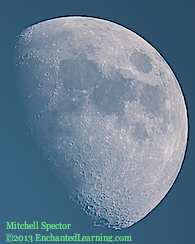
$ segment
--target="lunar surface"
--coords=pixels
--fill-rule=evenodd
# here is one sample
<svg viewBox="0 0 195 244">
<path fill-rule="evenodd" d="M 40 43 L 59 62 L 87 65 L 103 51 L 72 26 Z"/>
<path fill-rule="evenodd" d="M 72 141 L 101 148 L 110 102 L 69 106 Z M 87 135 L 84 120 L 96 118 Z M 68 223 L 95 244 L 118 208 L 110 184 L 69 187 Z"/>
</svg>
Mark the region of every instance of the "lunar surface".
<svg viewBox="0 0 195 244">
<path fill-rule="evenodd" d="M 143 218 L 156 207 L 169 191 L 175 180 L 181 167 L 185 151 L 187 139 L 187 115 L 184 99 L 177 80 L 169 66 L 157 51 L 143 39 L 131 31 L 117 24 L 101 19 L 85 17 L 64 17 L 49 20 L 33 25 L 23 30 L 17 38 L 15 48 L 15 65 L 18 76 L 18 80 L 26 112 L 28 116 L 27 123 L 32 132 L 54 170 L 56 175 L 63 183 L 70 194 L 72 200 L 77 203 L 84 212 L 92 217 L 95 226 L 104 226 L 118 230 L 129 227 Z"/>
</svg>

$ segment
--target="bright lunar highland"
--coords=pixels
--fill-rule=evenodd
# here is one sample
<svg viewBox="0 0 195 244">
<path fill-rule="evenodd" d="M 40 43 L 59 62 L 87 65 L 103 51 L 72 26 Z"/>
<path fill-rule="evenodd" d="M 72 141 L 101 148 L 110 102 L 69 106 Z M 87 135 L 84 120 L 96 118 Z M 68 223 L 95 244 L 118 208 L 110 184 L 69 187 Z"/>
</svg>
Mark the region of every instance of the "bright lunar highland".
<svg viewBox="0 0 195 244">
<path fill-rule="evenodd" d="M 71 199 L 77 203 L 85 213 L 93 218 L 95 226 L 105 226 L 117 230 L 129 227 L 143 218 L 158 205 L 170 189 L 174 182 L 181 167 L 186 147 L 187 137 L 187 115 L 184 99 L 177 80 L 169 66 L 157 51 L 143 39 L 133 32 L 117 24 L 101 19 L 85 17 L 63 17 L 49 20 L 33 25 L 23 30 L 17 38 L 15 48 L 15 66 L 19 76 L 19 84 L 28 117 L 27 121 L 32 133 L 36 138 L 48 160 L 55 170 L 55 174 L 63 183 L 70 193 Z"/>
</svg>

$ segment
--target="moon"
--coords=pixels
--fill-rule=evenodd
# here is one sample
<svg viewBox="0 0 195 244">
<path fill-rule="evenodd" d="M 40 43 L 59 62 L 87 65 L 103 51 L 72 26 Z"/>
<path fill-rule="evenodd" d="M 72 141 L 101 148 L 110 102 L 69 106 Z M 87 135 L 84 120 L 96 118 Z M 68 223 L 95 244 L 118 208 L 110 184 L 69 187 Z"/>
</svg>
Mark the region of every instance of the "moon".
<svg viewBox="0 0 195 244">
<path fill-rule="evenodd" d="M 97 18 L 72 16 L 57 18 L 41 22 L 24 29 L 17 38 L 15 44 L 15 56 L 14 63 L 18 77 L 18 81 L 27 116 L 27 123 L 48 161 L 53 168 L 56 175 L 62 182 L 70 194 L 71 199 L 78 204 L 85 213 L 92 217 L 95 226 L 101 226 L 120 230 L 131 226 L 141 220 L 157 206 L 166 195 L 172 186 L 180 170 L 186 149 L 188 125 L 186 108 L 183 95 L 178 82 L 170 67 L 156 50 L 142 38 L 132 31 L 112 22 Z"/>
</svg>

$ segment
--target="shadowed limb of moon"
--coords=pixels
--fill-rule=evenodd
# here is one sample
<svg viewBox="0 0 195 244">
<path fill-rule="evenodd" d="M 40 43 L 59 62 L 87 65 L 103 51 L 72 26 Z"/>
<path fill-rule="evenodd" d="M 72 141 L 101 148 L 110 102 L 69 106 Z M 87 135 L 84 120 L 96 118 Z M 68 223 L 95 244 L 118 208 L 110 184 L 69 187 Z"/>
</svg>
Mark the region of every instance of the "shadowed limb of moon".
<svg viewBox="0 0 195 244">
<path fill-rule="evenodd" d="M 129 227 L 143 218 L 159 204 L 171 187 L 176 178 L 181 167 L 185 151 L 187 138 L 187 119 L 185 103 L 178 83 L 171 69 L 155 49 L 139 36 L 127 29 L 111 22 L 94 18 L 82 17 L 65 17 L 45 21 L 27 28 L 17 37 L 15 49 L 15 63 L 24 102 L 28 116 L 29 125 L 52 165 L 58 178 L 63 182 L 70 193 L 71 198 L 89 215 L 93 218 L 95 226 L 106 226 L 115 230 Z"/>
</svg>

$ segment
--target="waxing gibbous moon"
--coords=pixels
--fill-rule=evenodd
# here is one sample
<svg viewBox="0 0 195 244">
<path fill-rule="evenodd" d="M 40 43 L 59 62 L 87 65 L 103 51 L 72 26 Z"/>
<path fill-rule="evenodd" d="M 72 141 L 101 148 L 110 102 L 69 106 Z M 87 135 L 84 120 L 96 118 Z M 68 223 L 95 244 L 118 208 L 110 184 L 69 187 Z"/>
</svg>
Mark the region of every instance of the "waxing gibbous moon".
<svg viewBox="0 0 195 244">
<path fill-rule="evenodd" d="M 143 218 L 157 206 L 171 188 L 179 172 L 184 156 L 187 140 L 187 115 L 184 99 L 177 80 L 169 66 L 157 51 L 148 43 L 133 32 L 117 24 L 101 19 L 85 17 L 63 17 L 49 20 L 33 25 L 23 30 L 17 38 L 15 48 L 15 65 L 25 107 L 28 117 L 27 122 L 48 160 L 53 167 L 58 178 L 62 181 L 69 192 L 72 200 L 80 206 L 84 212 L 93 218 L 95 226 L 105 226 L 117 230 L 129 227 Z"/>
</svg>

